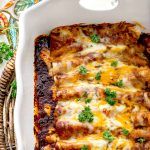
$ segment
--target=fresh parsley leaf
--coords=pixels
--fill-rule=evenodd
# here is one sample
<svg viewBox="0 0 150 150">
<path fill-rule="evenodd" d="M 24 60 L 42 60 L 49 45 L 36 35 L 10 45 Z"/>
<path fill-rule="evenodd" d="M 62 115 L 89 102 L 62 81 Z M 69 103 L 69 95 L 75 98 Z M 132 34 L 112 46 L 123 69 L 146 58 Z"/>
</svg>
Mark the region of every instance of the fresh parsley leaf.
<svg viewBox="0 0 150 150">
<path fill-rule="evenodd" d="M 144 143 L 146 140 L 142 137 L 141 137 L 137 139 L 137 142 L 142 143 Z"/>
<path fill-rule="evenodd" d="M 110 142 L 112 142 L 114 139 L 115 138 L 111 135 L 110 131 L 106 130 L 108 131 L 104 131 L 103 134 L 103 138 L 109 141 Z"/>
<path fill-rule="evenodd" d="M 115 105 L 116 101 L 111 98 L 112 97 L 107 96 L 106 99 L 107 103 L 111 105 L 111 106 Z"/>
<path fill-rule="evenodd" d="M 92 99 L 90 98 L 88 98 L 88 93 L 87 92 L 83 92 L 85 93 L 79 98 L 77 98 L 77 101 L 82 101 L 80 100 L 85 101 L 86 104 L 91 102 Z"/>
<path fill-rule="evenodd" d="M 127 136 L 129 135 L 129 131 L 127 129 L 123 128 L 122 131 L 123 134 Z"/>
<path fill-rule="evenodd" d="M 83 97 L 87 97 L 88 95 L 88 93 L 87 92 L 83 92 L 85 93 L 81 96 Z"/>
<path fill-rule="evenodd" d="M 118 61 L 113 61 L 111 64 L 112 67 L 117 67 L 118 63 Z"/>
<path fill-rule="evenodd" d="M 88 150 L 88 146 L 84 145 L 81 149 L 82 150 Z"/>
<path fill-rule="evenodd" d="M 101 76 L 101 72 L 98 72 L 95 77 L 96 80 L 100 80 Z"/>
<path fill-rule="evenodd" d="M 90 98 L 86 98 L 85 101 L 86 104 L 91 102 L 92 99 Z"/>
<path fill-rule="evenodd" d="M 94 34 L 90 36 L 92 42 L 95 43 L 99 43 L 100 41 L 100 37 L 96 34 Z"/>
<path fill-rule="evenodd" d="M 7 60 L 8 60 L 12 57 L 13 57 L 14 54 L 13 51 L 8 51 L 5 56 L 4 59 Z"/>
<path fill-rule="evenodd" d="M 80 66 L 79 69 L 79 73 L 83 75 L 86 75 L 87 74 L 87 70 L 84 66 Z"/>
<path fill-rule="evenodd" d="M 16 80 L 14 80 L 11 84 L 12 91 L 11 96 L 11 98 L 16 98 L 17 85 Z"/>
<path fill-rule="evenodd" d="M 4 60 L 8 60 L 12 57 L 13 57 L 14 54 L 11 48 L 10 47 L 10 46 L 3 42 L 0 42 L 0 63 L 4 62 L 2 61 Z"/>
<path fill-rule="evenodd" d="M 0 51 L 4 53 L 10 50 L 10 46 L 3 42 L 0 42 Z"/>
<path fill-rule="evenodd" d="M 85 103 L 89 103 L 90 102 L 90 98 L 88 98 L 88 93 L 86 92 L 84 92 L 82 96 L 79 98 L 77 98 L 77 101 L 81 101 L 82 100 L 83 101 L 84 99 Z"/>
<path fill-rule="evenodd" d="M 108 88 L 105 89 L 106 98 L 105 99 L 108 103 L 109 104 L 113 106 L 116 102 L 117 101 L 113 100 L 114 97 L 115 99 L 117 95 L 115 91 L 112 91 Z"/>
<path fill-rule="evenodd" d="M 122 80 L 118 80 L 120 81 L 114 83 L 112 84 L 119 87 L 123 87 L 124 85 L 123 86 L 123 81 Z"/>
<path fill-rule="evenodd" d="M 112 98 L 116 98 L 117 95 L 115 91 L 112 91 L 108 88 L 106 88 L 105 91 L 106 96 L 110 96 Z"/>
<path fill-rule="evenodd" d="M 82 110 L 82 111 L 78 116 L 78 120 L 81 122 L 90 122 L 88 123 L 93 122 L 94 118 L 93 113 L 92 114 L 91 110 L 89 106 L 85 106 L 84 110 Z"/>
<path fill-rule="evenodd" d="M 77 98 L 77 101 L 80 101 L 81 99 L 82 98 Z"/>
</svg>

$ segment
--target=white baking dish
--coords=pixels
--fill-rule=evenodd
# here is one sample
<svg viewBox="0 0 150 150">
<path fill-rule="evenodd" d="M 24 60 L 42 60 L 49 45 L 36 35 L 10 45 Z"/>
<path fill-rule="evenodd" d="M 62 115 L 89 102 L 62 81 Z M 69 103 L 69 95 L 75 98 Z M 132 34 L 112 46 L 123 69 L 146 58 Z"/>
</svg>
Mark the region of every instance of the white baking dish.
<svg viewBox="0 0 150 150">
<path fill-rule="evenodd" d="M 43 1 L 29 9 L 21 15 L 19 25 L 20 29 L 19 42 L 19 47 L 17 53 L 16 64 L 17 90 L 17 96 L 14 115 L 15 123 L 15 129 L 17 141 L 17 145 L 19 150 L 34 150 L 34 142 L 33 127 L 34 123 L 33 116 L 33 99 L 34 91 L 33 93 L 34 84 L 33 73 L 34 69 L 33 65 L 34 57 L 34 41 L 37 36 L 41 34 L 49 33 L 50 30 L 58 26 L 71 24 L 78 23 L 98 23 L 107 22 L 130 21 L 128 22 L 138 21 L 143 24 L 146 28 L 145 32 L 150 32 L 150 0 L 120 0 L 117 8 L 107 11 L 94 11 L 90 10 L 84 8 L 79 5 L 79 0 L 43 0 Z M 90 2 L 87 0 L 81 0 L 80 3 L 84 5 L 84 1 Z M 87 8 L 93 5 L 85 5 L 86 8 Z M 117 5 L 117 3 L 114 4 Z"/>
</svg>

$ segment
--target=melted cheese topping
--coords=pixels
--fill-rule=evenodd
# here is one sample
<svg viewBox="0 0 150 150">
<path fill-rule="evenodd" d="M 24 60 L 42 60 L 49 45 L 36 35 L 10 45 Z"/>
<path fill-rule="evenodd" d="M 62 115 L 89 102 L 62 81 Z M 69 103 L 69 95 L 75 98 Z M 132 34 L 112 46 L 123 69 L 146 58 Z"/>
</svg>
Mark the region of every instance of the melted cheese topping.
<svg viewBox="0 0 150 150">
<path fill-rule="evenodd" d="M 57 91 L 61 91 L 63 96 L 58 97 L 58 103 L 56 107 L 56 113 L 60 110 L 64 113 L 59 114 L 57 118 L 57 122 L 67 122 L 67 125 L 73 128 L 79 126 L 79 130 L 76 132 L 81 132 L 81 134 L 77 136 L 72 133 L 72 136 L 67 139 L 69 140 L 58 140 L 58 143 L 63 145 L 62 143 L 77 145 L 90 145 L 91 150 L 113 150 L 120 149 L 125 150 L 130 149 L 133 145 L 133 141 L 129 139 L 124 135 L 121 134 L 117 136 L 114 133 L 119 129 L 127 129 L 130 133 L 133 129 L 133 123 L 131 119 L 132 112 L 139 111 L 140 107 L 134 103 L 134 99 L 128 100 L 128 98 L 123 96 L 127 94 L 132 95 L 136 92 L 138 92 L 143 89 L 135 87 L 130 79 L 133 75 L 133 70 L 139 67 L 132 65 L 128 65 L 122 61 L 121 57 L 123 52 L 127 47 L 124 45 L 105 45 L 101 43 L 97 44 L 91 42 L 91 40 L 82 33 L 82 39 L 80 35 L 77 40 L 77 44 L 83 44 L 83 51 L 68 52 L 59 57 L 56 61 L 54 59 L 52 66 L 53 66 L 52 71 L 54 75 L 55 85 L 53 85 L 57 87 Z M 80 122 L 78 116 L 83 111 L 86 106 L 89 106 L 93 115 L 93 122 Z M 107 88 L 117 93 L 116 104 L 112 106 L 105 100 L 106 96 L 103 91 Z M 104 138 L 102 133 L 108 129 L 114 137 L 114 140 L 111 142 Z M 87 92 L 87 97 L 91 98 L 91 103 L 85 103 L 85 98 L 82 98 L 83 92 Z M 80 74 L 80 66 L 84 66 L 88 72 L 84 75 Z M 86 126 L 90 131 L 88 135 L 84 135 L 81 128 Z M 123 87 L 120 87 L 113 85 L 121 79 L 123 83 Z M 100 80 L 96 80 L 95 77 L 98 72 L 100 72 Z M 111 65 L 113 61 L 117 61 L 117 66 L 115 67 Z M 69 34 L 64 31 L 63 33 L 64 35 Z M 89 58 L 93 59 L 91 62 Z M 136 108 L 131 107 L 135 105 Z M 101 56 L 104 59 L 100 59 Z M 64 93 L 63 90 L 67 90 Z M 81 100 L 76 99 L 81 98 Z"/>
</svg>

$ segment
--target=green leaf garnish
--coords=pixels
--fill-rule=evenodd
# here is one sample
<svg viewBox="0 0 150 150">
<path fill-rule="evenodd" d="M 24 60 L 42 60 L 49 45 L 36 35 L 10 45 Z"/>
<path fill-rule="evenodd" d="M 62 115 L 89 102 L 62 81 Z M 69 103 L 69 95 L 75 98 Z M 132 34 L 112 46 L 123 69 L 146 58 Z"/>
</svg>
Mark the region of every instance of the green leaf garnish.
<svg viewBox="0 0 150 150">
<path fill-rule="evenodd" d="M 114 139 L 115 138 L 111 135 L 110 131 L 106 130 L 108 131 L 104 131 L 103 134 L 103 138 L 109 141 L 110 142 L 112 142 Z"/>
<path fill-rule="evenodd" d="M 92 99 L 90 98 L 88 98 L 88 93 L 87 92 L 83 92 L 85 93 L 79 98 L 77 98 L 77 101 L 85 101 L 86 104 L 91 102 Z"/>
<path fill-rule="evenodd" d="M 91 102 L 92 99 L 91 98 L 87 98 L 86 100 L 85 98 L 85 102 L 86 104 Z"/>
<path fill-rule="evenodd" d="M 90 122 L 88 123 L 93 122 L 94 119 L 93 114 L 91 111 L 90 107 L 89 106 L 85 106 L 84 110 L 82 110 L 82 111 L 78 116 L 78 120 L 81 122 Z"/>
<path fill-rule="evenodd" d="M 101 72 L 98 72 L 95 77 L 96 80 L 100 80 L 101 76 Z"/>
<path fill-rule="evenodd" d="M 10 46 L 3 42 L 0 42 L 0 63 L 4 62 L 2 61 L 4 60 L 8 60 L 12 57 L 13 57 L 14 54 L 11 48 L 10 47 Z"/>
<path fill-rule="evenodd" d="M 129 131 L 127 129 L 123 128 L 122 131 L 123 134 L 127 136 L 129 135 Z"/>
<path fill-rule="evenodd" d="M 108 88 L 105 89 L 106 98 L 105 99 L 108 103 L 109 104 L 113 106 L 116 102 L 117 101 L 113 100 L 114 97 L 115 99 L 117 95 L 115 91 L 112 91 Z"/>
<path fill-rule="evenodd" d="M 107 103 L 111 105 L 112 106 L 117 102 L 110 97 L 108 95 L 106 98 Z"/>
<path fill-rule="evenodd" d="M 88 150 L 88 146 L 84 145 L 81 149 L 82 150 Z"/>
<path fill-rule="evenodd" d="M 87 74 L 87 70 L 84 66 L 80 66 L 79 69 L 79 73 L 83 75 L 86 75 Z"/>
<path fill-rule="evenodd" d="M 80 101 L 81 99 L 82 98 L 77 98 L 77 101 Z"/>
<path fill-rule="evenodd" d="M 85 93 L 81 96 L 83 97 L 87 97 L 88 95 L 88 93 L 87 92 L 83 92 Z"/>
<path fill-rule="evenodd" d="M 111 64 L 112 67 L 117 67 L 118 63 L 118 61 L 113 61 Z"/>
<path fill-rule="evenodd" d="M 92 42 L 95 43 L 99 43 L 100 41 L 100 37 L 96 34 L 94 34 L 90 36 Z"/>
<path fill-rule="evenodd" d="M 117 95 L 115 91 L 111 91 L 108 87 L 107 89 L 106 87 L 105 92 L 106 95 L 111 97 L 112 98 L 116 98 Z"/>
<path fill-rule="evenodd" d="M 144 143 L 146 140 L 142 137 L 141 137 L 137 139 L 137 142 L 142 143 Z"/>
<path fill-rule="evenodd" d="M 122 80 L 118 80 L 120 81 L 114 83 L 112 84 L 119 87 L 123 87 L 124 85 L 123 86 L 123 81 Z"/>
</svg>

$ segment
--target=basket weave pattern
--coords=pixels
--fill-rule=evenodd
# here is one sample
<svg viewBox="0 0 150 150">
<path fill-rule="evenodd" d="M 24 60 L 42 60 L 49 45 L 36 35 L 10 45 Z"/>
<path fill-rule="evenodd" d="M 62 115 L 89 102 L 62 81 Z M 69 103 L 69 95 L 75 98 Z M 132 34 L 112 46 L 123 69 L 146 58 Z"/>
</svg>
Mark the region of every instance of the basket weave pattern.
<svg viewBox="0 0 150 150">
<path fill-rule="evenodd" d="M 14 71 L 15 69 L 15 55 L 6 65 L 6 66 L 0 79 L 0 150 L 11 149 L 9 150 L 15 149 L 15 140 L 14 131 L 13 116 L 13 112 L 15 103 L 15 99 L 11 99 L 10 95 L 11 95 L 12 90 L 10 85 L 12 81 L 15 77 Z"/>
</svg>

